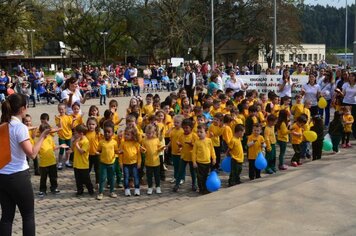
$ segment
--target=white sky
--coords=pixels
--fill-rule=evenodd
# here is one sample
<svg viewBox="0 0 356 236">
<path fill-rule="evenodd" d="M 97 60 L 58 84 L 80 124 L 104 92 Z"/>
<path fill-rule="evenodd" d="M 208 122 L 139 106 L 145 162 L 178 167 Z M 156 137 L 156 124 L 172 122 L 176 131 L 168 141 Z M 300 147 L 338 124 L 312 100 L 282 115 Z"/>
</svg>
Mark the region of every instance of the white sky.
<svg viewBox="0 0 356 236">
<path fill-rule="evenodd" d="M 346 1 L 346 0 L 305 0 L 304 4 L 314 5 L 318 5 L 316 4 L 323 5 L 327 6 L 325 5 L 333 6 L 338 8 L 341 7 L 345 7 Z M 355 0 L 347 0 L 348 5 L 350 6 L 353 2 L 355 5 Z"/>
</svg>

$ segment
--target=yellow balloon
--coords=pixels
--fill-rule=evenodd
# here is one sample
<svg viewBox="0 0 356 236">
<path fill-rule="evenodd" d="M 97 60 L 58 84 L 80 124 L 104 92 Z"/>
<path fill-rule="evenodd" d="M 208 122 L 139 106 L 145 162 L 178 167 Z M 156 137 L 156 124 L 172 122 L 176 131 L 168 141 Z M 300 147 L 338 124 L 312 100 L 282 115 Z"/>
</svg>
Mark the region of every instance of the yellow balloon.
<svg viewBox="0 0 356 236">
<path fill-rule="evenodd" d="M 307 141 L 312 142 L 313 142 L 317 139 L 317 135 L 316 132 L 312 131 L 304 131 L 304 132 L 303 134 Z"/>
<path fill-rule="evenodd" d="M 319 101 L 318 102 L 318 106 L 321 110 L 322 109 L 326 108 L 327 104 L 327 102 L 325 98 L 324 97 L 320 97 Z"/>
</svg>

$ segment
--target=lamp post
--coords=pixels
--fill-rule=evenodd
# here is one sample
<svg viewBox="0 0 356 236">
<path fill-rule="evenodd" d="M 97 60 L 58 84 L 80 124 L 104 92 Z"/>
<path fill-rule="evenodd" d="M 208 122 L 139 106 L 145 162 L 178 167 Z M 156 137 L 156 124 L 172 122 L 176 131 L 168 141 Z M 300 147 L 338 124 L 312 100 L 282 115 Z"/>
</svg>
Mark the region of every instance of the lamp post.
<svg viewBox="0 0 356 236">
<path fill-rule="evenodd" d="M 108 34 L 108 32 L 103 31 L 105 32 L 100 32 L 100 35 L 104 36 L 103 37 L 103 42 L 104 56 L 104 65 L 106 62 L 106 37 Z"/>
<path fill-rule="evenodd" d="M 34 58 L 33 45 L 33 33 L 37 31 L 34 29 L 27 29 L 26 31 L 30 33 L 30 37 L 31 49 L 31 58 Z"/>
<path fill-rule="evenodd" d="M 212 60 L 212 70 L 214 70 L 215 62 L 214 53 L 215 55 L 214 42 L 214 0 L 211 0 L 211 44 Z"/>
<path fill-rule="evenodd" d="M 353 64 L 356 68 L 356 30 L 354 30 L 354 35 L 353 50 Z M 355 18 L 354 23 L 355 27 L 356 25 L 356 0 L 355 0 L 354 13 Z"/>
<path fill-rule="evenodd" d="M 346 70 L 347 64 L 347 45 L 348 29 L 348 11 L 347 0 L 346 0 L 345 11 L 345 45 L 344 60 L 344 65 L 345 63 L 344 67 Z"/>
<path fill-rule="evenodd" d="M 277 37 L 277 5 L 276 0 L 274 0 L 274 14 L 273 19 L 274 23 L 273 38 L 273 61 L 272 68 L 274 69 L 276 66 L 276 53 Z"/>
</svg>

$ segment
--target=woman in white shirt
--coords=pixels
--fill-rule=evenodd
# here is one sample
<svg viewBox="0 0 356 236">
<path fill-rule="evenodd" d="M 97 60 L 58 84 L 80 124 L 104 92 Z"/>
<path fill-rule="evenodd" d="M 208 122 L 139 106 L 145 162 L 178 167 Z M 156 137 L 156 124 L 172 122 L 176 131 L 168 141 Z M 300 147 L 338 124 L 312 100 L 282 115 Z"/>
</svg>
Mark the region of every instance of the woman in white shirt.
<svg viewBox="0 0 356 236">
<path fill-rule="evenodd" d="M 318 104 L 318 99 L 320 96 L 320 88 L 318 84 L 316 82 L 316 78 L 315 74 L 311 73 L 310 75 L 309 73 L 309 79 L 306 85 L 305 83 L 302 88 L 301 93 L 304 97 L 304 102 L 308 100 L 311 104 L 310 112 L 311 116 L 312 117 L 316 115 L 318 115 L 318 109 L 317 102 Z"/>
<path fill-rule="evenodd" d="M 225 91 L 228 88 L 230 88 L 234 90 L 234 93 L 239 91 L 241 90 L 245 90 L 249 87 L 248 86 L 244 84 L 242 80 L 236 77 L 235 70 L 230 70 L 230 79 L 227 80 L 225 84 Z"/>
<path fill-rule="evenodd" d="M 66 105 L 67 109 L 67 114 L 71 115 L 73 113 L 72 109 L 72 105 L 75 103 L 84 104 L 86 100 L 86 95 L 91 92 L 89 91 L 87 91 L 84 95 L 84 97 L 81 95 L 78 83 L 78 79 L 74 78 L 76 77 L 71 77 L 65 81 L 65 89 L 61 94 L 61 98 L 64 104 Z"/>
<path fill-rule="evenodd" d="M 319 109 L 319 115 L 322 117 L 325 109 L 325 115 L 324 120 L 325 126 L 328 126 L 329 125 L 330 117 L 330 108 L 333 92 L 333 87 L 334 87 L 333 83 L 330 82 L 333 81 L 333 75 L 332 71 L 328 71 L 324 73 L 324 79 L 318 83 L 318 84 L 320 88 L 320 92 L 321 96 L 323 96 L 327 102 L 327 106 L 323 109 Z"/>
<path fill-rule="evenodd" d="M 34 204 L 33 190 L 30 178 L 29 168 L 26 156 L 30 157 L 34 159 L 38 153 L 44 139 L 48 135 L 50 130 L 44 131 L 40 136 L 37 142 L 33 146 L 30 141 L 28 129 L 22 122 L 22 118 L 24 118 L 27 111 L 26 96 L 22 94 L 13 94 L 7 98 L 5 102 L 3 102 L 2 107 L 1 123 L 5 122 L 9 123 L 9 134 L 10 140 L 11 160 L 0 171 L 0 202 L 2 211 L 2 215 L 0 223 L 0 236 L 7 236 L 12 234 L 12 226 L 17 205 L 21 214 L 23 223 L 23 235 L 35 236 Z"/>
<path fill-rule="evenodd" d="M 279 97 L 282 98 L 287 96 L 291 98 L 292 96 L 292 91 L 294 88 L 296 84 L 291 81 L 290 76 L 289 70 L 285 69 L 284 68 L 282 78 L 279 82 Z M 282 101 L 282 99 L 281 98 L 281 103 Z"/>
<path fill-rule="evenodd" d="M 353 72 L 349 75 L 348 82 L 344 83 L 342 87 L 343 101 L 343 105 L 347 106 L 351 106 L 351 114 L 355 119 L 356 115 L 356 72 Z M 356 123 L 355 121 L 352 125 L 352 132 L 355 139 L 356 137 Z"/>
</svg>

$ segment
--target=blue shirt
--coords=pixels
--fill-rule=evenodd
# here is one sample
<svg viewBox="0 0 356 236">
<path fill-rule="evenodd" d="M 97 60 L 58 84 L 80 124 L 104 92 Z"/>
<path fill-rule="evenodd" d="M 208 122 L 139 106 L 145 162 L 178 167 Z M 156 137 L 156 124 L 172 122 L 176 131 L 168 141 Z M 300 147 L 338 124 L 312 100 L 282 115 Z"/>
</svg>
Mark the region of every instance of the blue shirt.
<svg viewBox="0 0 356 236">
<path fill-rule="evenodd" d="M 5 77 L 1 78 L 3 77 L 0 77 L 0 81 L 1 83 L 5 83 L 5 84 L 0 84 L 0 90 L 6 90 L 6 83 L 8 83 L 9 81 L 8 77 L 6 75 Z"/>
<path fill-rule="evenodd" d="M 106 84 L 101 84 L 100 87 L 100 94 L 102 95 L 106 95 Z"/>
</svg>

